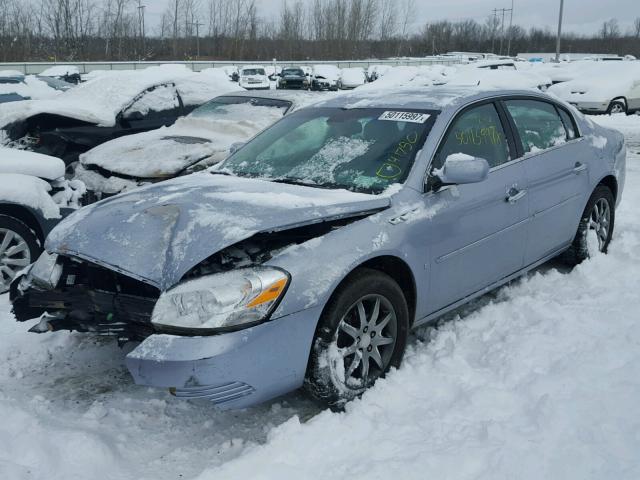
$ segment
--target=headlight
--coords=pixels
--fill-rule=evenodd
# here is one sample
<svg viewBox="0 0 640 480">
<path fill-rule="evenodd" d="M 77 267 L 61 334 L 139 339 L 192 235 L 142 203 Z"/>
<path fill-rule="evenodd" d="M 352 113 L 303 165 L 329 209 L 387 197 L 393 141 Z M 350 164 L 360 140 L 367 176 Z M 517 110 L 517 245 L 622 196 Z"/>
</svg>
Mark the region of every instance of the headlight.
<svg viewBox="0 0 640 480">
<path fill-rule="evenodd" d="M 263 320 L 269 316 L 283 295 L 289 282 L 289 274 L 282 270 L 269 267 L 254 267 L 206 276 L 182 283 L 162 294 L 154 307 L 151 322 L 158 326 L 196 330 L 225 329 L 252 324 Z"/>
</svg>

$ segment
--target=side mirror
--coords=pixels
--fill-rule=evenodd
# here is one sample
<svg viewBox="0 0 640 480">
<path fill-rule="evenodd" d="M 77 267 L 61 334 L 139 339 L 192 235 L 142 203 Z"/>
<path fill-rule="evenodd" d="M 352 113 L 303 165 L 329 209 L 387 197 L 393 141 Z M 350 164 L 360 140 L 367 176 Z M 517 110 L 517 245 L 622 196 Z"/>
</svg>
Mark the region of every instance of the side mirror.
<svg viewBox="0 0 640 480">
<path fill-rule="evenodd" d="M 243 146 L 244 146 L 246 142 L 236 142 L 231 145 L 229 150 L 230 154 L 234 154 L 237 151 Z"/>
<path fill-rule="evenodd" d="M 476 183 L 482 182 L 487 178 L 490 168 L 487 160 L 459 153 L 448 156 L 442 168 L 434 171 L 433 175 L 435 176 L 437 189 L 447 185 L 458 185 Z"/>
</svg>

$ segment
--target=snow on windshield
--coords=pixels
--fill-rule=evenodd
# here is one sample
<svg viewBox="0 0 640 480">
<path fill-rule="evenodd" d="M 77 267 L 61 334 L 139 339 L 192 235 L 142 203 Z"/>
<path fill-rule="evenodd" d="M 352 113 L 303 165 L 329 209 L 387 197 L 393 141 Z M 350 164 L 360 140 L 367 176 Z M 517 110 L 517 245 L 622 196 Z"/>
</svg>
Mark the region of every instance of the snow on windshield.
<svg viewBox="0 0 640 480">
<path fill-rule="evenodd" d="M 279 181 L 303 183 L 328 188 L 341 188 L 378 193 L 393 183 L 402 183 L 408 174 L 426 133 L 431 127 L 434 117 L 424 112 L 386 111 L 382 109 L 360 109 L 318 108 L 295 112 L 262 133 L 222 164 L 220 169 L 236 175 L 271 179 Z M 411 116 L 414 120 L 400 120 Z"/>
<path fill-rule="evenodd" d="M 344 137 L 331 140 L 327 143 L 305 163 L 299 165 L 290 170 L 290 175 L 293 177 L 307 180 L 321 184 L 332 184 L 337 183 L 336 172 L 337 168 L 344 164 L 346 164 L 359 157 L 365 155 L 374 142 L 361 139 Z M 352 169 L 349 173 L 356 173 Z M 357 172 L 359 177 L 361 172 Z"/>
<path fill-rule="evenodd" d="M 203 106 L 193 111 L 185 120 L 189 119 L 210 120 L 216 119 L 232 121 L 238 121 L 250 119 L 259 123 L 267 125 L 272 123 L 283 116 L 288 104 L 284 104 L 281 106 L 272 106 L 254 105 L 248 101 L 241 103 L 234 103 L 226 104 L 214 102 Z"/>
</svg>

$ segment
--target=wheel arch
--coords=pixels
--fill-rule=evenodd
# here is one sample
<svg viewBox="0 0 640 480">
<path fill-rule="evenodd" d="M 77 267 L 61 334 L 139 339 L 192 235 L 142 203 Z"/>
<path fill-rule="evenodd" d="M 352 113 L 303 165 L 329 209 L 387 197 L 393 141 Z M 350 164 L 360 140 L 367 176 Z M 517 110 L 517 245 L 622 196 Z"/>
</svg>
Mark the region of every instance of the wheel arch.
<svg viewBox="0 0 640 480">
<path fill-rule="evenodd" d="M 617 202 L 618 194 L 618 184 L 617 180 L 615 176 L 610 174 L 601 179 L 594 188 L 594 190 L 600 185 L 604 185 L 610 189 L 613 195 L 615 201 Z"/>
<path fill-rule="evenodd" d="M 0 203 L 0 215 L 6 215 L 15 218 L 23 223 L 32 230 L 34 231 L 41 245 L 43 245 L 45 237 L 45 232 L 35 213 L 26 207 L 17 204 L 7 203 Z"/>
<path fill-rule="evenodd" d="M 415 320 L 417 301 L 417 291 L 415 277 L 412 270 L 406 262 L 400 258 L 393 255 L 380 255 L 366 260 L 356 266 L 336 285 L 325 303 L 323 313 L 333 298 L 344 284 L 348 282 L 353 275 L 358 271 L 364 269 L 370 269 L 379 271 L 388 275 L 399 285 L 405 297 L 409 311 L 409 318 L 412 325 Z"/>
</svg>

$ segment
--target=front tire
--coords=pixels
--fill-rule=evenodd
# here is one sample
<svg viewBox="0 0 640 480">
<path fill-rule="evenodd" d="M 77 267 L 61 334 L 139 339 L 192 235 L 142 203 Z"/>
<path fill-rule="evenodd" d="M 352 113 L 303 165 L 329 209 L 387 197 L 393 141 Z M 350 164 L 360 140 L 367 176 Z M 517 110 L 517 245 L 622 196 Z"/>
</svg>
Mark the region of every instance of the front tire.
<svg viewBox="0 0 640 480">
<path fill-rule="evenodd" d="M 589 258 L 599 251 L 606 254 L 613 234 L 615 221 L 615 200 L 613 194 L 609 188 L 603 185 L 598 185 L 588 200 L 572 244 L 563 256 L 564 260 L 571 265 L 576 265 Z"/>
<path fill-rule="evenodd" d="M 398 367 L 405 351 L 409 328 L 409 316 L 407 302 L 399 285 L 389 276 L 376 270 L 362 268 L 355 272 L 330 300 L 320 319 L 313 344 L 305 382 L 305 386 L 312 396 L 329 406 L 340 408 L 347 402 L 359 396 L 379 378 L 384 377 L 391 367 Z"/>
<path fill-rule="evenodd" d="M 610 104 L 607 112 L 608 114 L 627 113 L 627 107 L 626 102 L 620 99 L 616 99 L 618 100 L 613 100 Z"/>
<path fill-rule="evenodd" d="M 36 260 L 42 249 L 39 241 L 35 233 L 26 225 L 21 221 L 13 217 L 5 215 L 0 215 L 0 294 L 8 291 L 11 283 L 18 272 Z"/>
</svg>

